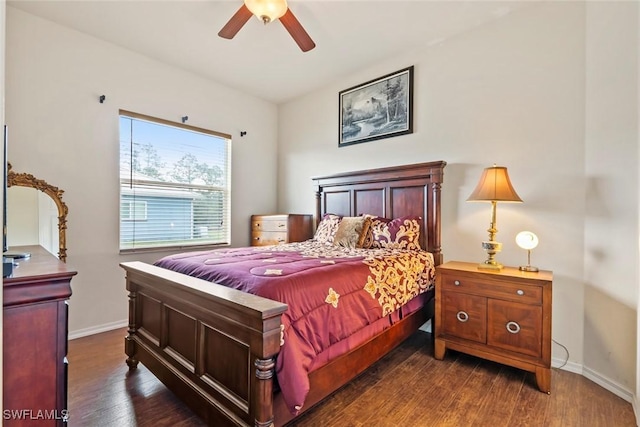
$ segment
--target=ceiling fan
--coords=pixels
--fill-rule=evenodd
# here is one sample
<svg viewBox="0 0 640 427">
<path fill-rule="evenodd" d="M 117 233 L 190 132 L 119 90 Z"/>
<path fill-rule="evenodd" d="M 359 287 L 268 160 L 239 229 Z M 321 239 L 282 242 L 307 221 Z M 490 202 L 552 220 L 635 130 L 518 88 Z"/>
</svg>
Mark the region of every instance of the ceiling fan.
<svg viewBox="0 0 640 427">
<path fill-rule="evenodd" d="M 265 24 L 273 21 L 279 19 L 283 25 L 303 52 L 307 52 L 315 47 L 315 44 L 306 31 L 288 7 L 286 0 L 244 0 L 244 3 L 219 32 L 218 35 L 223 38 L 232 39 L 246 23 L 253 14 Z"/>
</svg>

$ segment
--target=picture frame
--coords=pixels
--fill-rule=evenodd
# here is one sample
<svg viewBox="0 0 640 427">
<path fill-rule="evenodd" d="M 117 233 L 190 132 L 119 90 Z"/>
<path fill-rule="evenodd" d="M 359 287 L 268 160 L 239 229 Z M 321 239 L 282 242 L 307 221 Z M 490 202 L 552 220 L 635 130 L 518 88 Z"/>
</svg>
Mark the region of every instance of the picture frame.
<svg viewBox="0 0 640 427">
<path fill-rule="evenodd" d="M 339 92 L 339 147 L 413 133 L 413 77 L 414 67 L 411 66 Z"/>
</svg>

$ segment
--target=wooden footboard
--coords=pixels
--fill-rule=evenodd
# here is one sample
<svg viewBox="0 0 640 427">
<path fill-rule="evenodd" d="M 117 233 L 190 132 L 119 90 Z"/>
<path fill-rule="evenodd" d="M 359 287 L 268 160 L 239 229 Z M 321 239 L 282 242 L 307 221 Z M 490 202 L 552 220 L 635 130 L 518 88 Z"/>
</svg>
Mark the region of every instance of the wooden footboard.
<svg viewBox="0 0 640 427">
<path fill-rule="evenodd" d="M 170 389 L 210 425 L 270 426 L 273 422 L 273 381 L 275 357 L 280 347 L 280 316 L 288 308 L 285 304 L 231 289 L 140 262 L 128 262 L 120 264 L 126 271 L 126 286 L 129 293 L 129 324 L 128 335 L 125 339 L 125 350 L 129 367 L 134 369 L 140 361 L 147 367 Z"/>
</svg>

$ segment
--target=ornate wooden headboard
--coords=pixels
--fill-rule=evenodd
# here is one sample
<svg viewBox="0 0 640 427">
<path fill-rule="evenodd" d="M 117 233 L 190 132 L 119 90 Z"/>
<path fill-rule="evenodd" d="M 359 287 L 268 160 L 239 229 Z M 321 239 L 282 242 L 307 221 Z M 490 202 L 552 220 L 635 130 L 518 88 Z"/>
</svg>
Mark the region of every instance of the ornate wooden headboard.
<svg viewBox="0 0 640 427">
<path fill-rule="evenodd" d="M 320 220 L 323 214 L 328 213 L 345 216 L 358 216 L 364 214 L 370 214 L 388 218 L 394 218 L 410 215 L 418 215 L 423 218 L 420 241 L 422 247 L 433 254 L 436 265 L 442 264 L 441 241 L 441 210 L 440 195 L 443 172 L 446 162 L 438 161 L 424 163 L 336 174 L 327 176 L 313 178 L 316 189 L 316 221 Z"/>
</svg>

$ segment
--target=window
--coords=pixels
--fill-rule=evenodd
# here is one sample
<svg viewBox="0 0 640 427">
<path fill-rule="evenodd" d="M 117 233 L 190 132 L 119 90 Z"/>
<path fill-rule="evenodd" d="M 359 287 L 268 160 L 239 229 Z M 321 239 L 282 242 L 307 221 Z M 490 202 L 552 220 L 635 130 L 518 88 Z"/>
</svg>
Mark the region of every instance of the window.
<svg viewBox="0 0 640 427">
<path fill-rule="evenodd" d="M 230 160 L 231 140 L 229 135 L 120 110 L 120 251 L 125 252 L 142 249 L 225 244 L 230 243 Z"/>
</svg>

